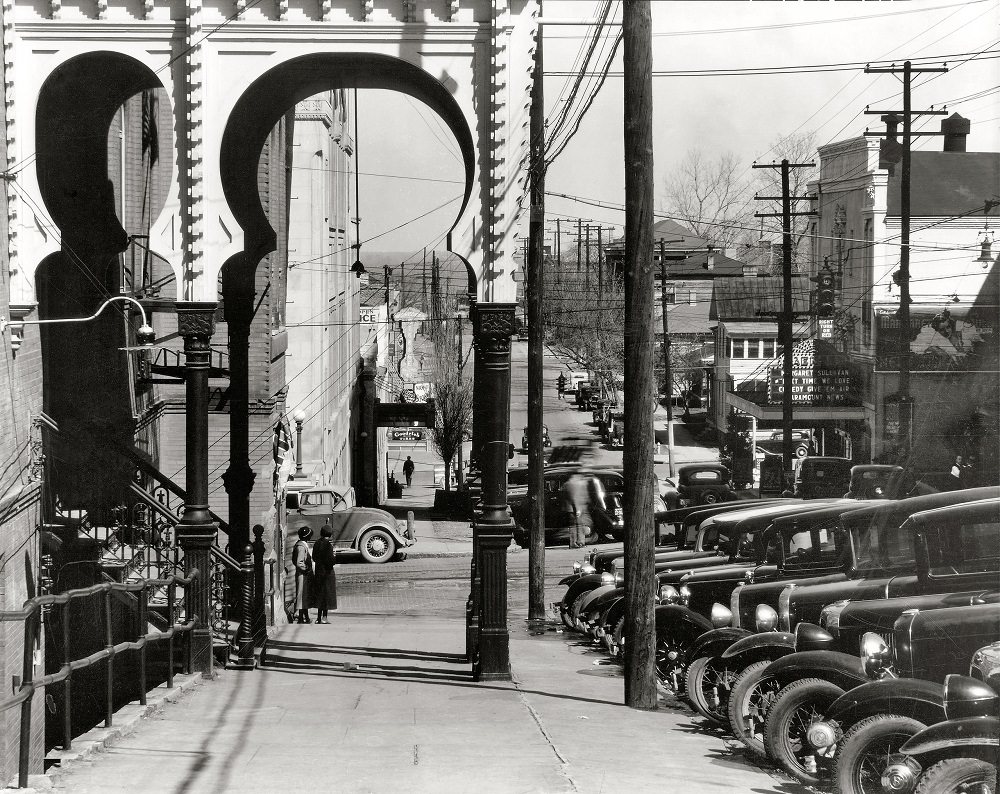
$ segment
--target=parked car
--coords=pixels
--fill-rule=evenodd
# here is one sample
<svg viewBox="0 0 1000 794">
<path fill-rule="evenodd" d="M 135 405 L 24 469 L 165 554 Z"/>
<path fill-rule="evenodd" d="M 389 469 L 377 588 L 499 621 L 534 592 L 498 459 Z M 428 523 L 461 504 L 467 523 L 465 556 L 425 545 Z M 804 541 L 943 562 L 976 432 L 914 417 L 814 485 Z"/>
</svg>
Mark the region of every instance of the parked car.
<svg viewBox="0 0 1000 794">
<path fill-rule="evenodd" d="M 978 791 L 995 793 L 1000 755 L 1000 669 L 1000 650 L 995 645 L 981 651 L 973 661 L 970 677 L 955 675 L 948 676 L 943 687 L 942 698 L 946 721 L 929 726 L 912 737 L 900 748 L 900 755 L 890 758 L 882 777 L 901 794 L 959 794 Z"/>
<path fill-rule="evenodd" d="M 846 497 L 856 499 L 878 499 L 901 498 L 906 494 L 902 492 L 905 470 L 902 466 L 873 464 L 861 464 L 851 467 L 848 488 Z"/>
<path fill-rule="evenodd" d="M 767 713 L 765 723 L 765 743 L 770 757 L 798 780 L 815 785 L 820 779 L 815 750 L 807 743 L 808 726 L 821 717 L 840 694 L 867 681 L 863 664 L 863 636 L 869 631 L 889 638 L 896 619 L 909 609 L 922 610 L 979 603 L 998 586 L 996 571 L 1000 570 L 1000 498 L 928 510 L 912 515 L 900 529 L 900 536 L 909 536 L 916 553 L 916 574 L 894 576 L 874 601 L 839 601 L 824 608 L 819 626 L 800 623 L 796 628 L 795 653 L 776 660 L 763 670 L 762 679 L 772 680 L 779 689 Z M 948 648 L 940 647 L 939 652 L 948 654 Z"/>
<path fill-rule="evenodd" d="M 599 487 L 600 480 L 592 480 L 591 514 L 595 531 L 602 542 L 624 541 L 624 534 L 627 526 L 623 503 L 624 493 L 617 491 L 605 491 Z M 665 504 L 659 495 L 654 495 L 653 502 L 654 517 L 658 514 L 666 512 Z"/>
<path fill-rule="evenodd" d="M 852 462 L 848 459 L 833 457 L 805 457 L 800 459 L 795 470 L 793 491 L 795 496 L 803 499 L 828 498 L 842 496 L 850 490 Z"/>
<path fill-rule="evenodd" d="M 680 507 L 684 507 L 697 504 L 711 504 L 738 499 L 733 483 L 731 472 L 726 466 L 716 463 L 694 463 L 681 465 L 677 470 L 675 494 L 670 494 L 668 489 L 660 489 L 668 505 L 673 503 Z"/>
<path fill-rule="evenodd" d="M 586 380 L 578 383 L 575 395 L 575 403 L 580 410 L 584 410 L 587 406 L 592 393 L 596 386 L 592 381 Z"/>
<path fill-rule="evenodd" d="M 542 430 L 542 439 L 543 447 L 550 447 L 552 444 L 547 425 L 543 425 Z M 528 428 L 524 426 L 521 443 L 521 449 L 527 452 L 528 450 Z"/>
<path fill-rule="evenodd" d="M 625 430 L 624 419 L 624 413 L 617 412 L 612 414 L 609 426 L 607 443 L 611 449 L 624 447 L 624 434 Z"/>
<path fill-rule="evenodd" d="M 818 767 L 825 768 L 841 794 L 881 794 L 886 758 L 899 752 L 902 745 L 917 732 L 947 719 L 940 687 L 949 675 L 966 672 L 973 668 L 993 652 L 1000 652 L 1000 622 L 997 618 L 997 602 L 1000 597 L 996 592 L 977 605 L 918 611 L 909 608 L 895 621 L 891 634 L 865 633 L 860 640 L 864 671 L 871 680 L 846 692 L 831 704 L 823 718 L 811 724 L 806 738 L 816 755 Z"/>
<path fill-rule="evenodd" d="M 367 563 L 385 563 L 416 542 L 404 521 L 398 521 L 389 513 L 381 509 L 357 506 L 354 488 L 346 485 L 331 485 L 311 488 L 297 493 L 297 506 L 286 510 L 286 521 L 289 528 L 296 532 L 304 526 L 313 529 L 313 538 L 318 539 L 323 524 L 329 524 L 333 530 L 331 540 L 336 550 L 356 550 Z"/>
<path fill-rule="evenodd" d="M 783 454 L 783 444 L 784 434 L 782 430 L 762 430 L 757 432 L 754 438 L 755 446 L 767 453 L 779 455 Z M 800 458 L 806 457 L 811 450 L 812 438 L 810 431 L 801 429 L 792 431 L 793 449 L 795 457 Z"/>
<path fill-rule="evenodd" d="M 731 599 L 732 625 L 756 629 L 754 634 L 736 641 L 720 655 L 735 676 L 729 696 L 728 715 L 731 732 L 754 754 L 764 754 L 763 733 L 764 717 L 775 692 L 774 681 L 763 679 L 763 672 L 769 663 L 794 652 L 794 629 L 799 622 L 819 622 L 823 609 L 831 603 L 903 595 L 899 588 L 907 581 L 911 582 L 916 568 L 916 557 L 911 530 L 901 528 L 911 515 L 925 510 L 1000 496 L 1000 488 L 983 488 L 964 491 L 915 497 L 903 500 L 864 506 L 841 515 L 839 523 L 849 542 L 841 571 L 814 579 L 798 579 L 749 584 L 737 589 Z"/>
</svg>

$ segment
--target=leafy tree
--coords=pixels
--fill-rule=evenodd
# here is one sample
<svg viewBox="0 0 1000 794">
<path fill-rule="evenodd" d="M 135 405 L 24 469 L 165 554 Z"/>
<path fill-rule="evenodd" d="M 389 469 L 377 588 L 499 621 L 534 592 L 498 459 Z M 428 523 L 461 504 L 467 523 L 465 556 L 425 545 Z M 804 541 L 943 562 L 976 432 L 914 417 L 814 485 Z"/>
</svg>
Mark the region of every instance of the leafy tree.
<svg viewBox="0 0 1000 794">
<path fill-rule="evenodd" d="M 727 420 L 727 429 L 723 437 L 720 449 L 720 459 L 732 470 L 734 483 L 738 489 L 752 483 L 753 471 L 753 441 L 751 437 L 751 421 L 749 416 L 738 412 L 731 408 Z"/>
<path fill-rule="evenodd" d="M 433 378 L 436 415 L 434 427 L 431 432 L 432 443 L 445 464 L 445 490 L 450 491 L 450 476 L 452 461 L 458 453 L 465 435 L 471 428 L 473 401 L 473 390 L 471 380 L 466 377 L 457 360 L 457 349 L 455 340 L 450 334 L 436 334 L 434 353 Z"/>
</svg>

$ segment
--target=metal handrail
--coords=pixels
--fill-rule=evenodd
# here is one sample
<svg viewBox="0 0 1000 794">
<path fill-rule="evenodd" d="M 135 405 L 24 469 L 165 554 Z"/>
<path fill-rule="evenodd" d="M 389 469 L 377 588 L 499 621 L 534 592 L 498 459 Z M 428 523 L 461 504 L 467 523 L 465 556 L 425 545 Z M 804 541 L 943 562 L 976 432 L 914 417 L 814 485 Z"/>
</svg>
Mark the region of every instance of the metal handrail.
<svg viewBox="0 0 1000 794">
<path fill-rule="evenodd" d="M 127 651 L 139 651 L 139 704 L 146 705 L 146 644 L 166 641 L 168 646 L 167 687 L 173 687 L 173 641 L 176 634 L 185 633 L 187 642 L 185 669 L 190 670 L 190 645 L 192 629 L 199 623 L 199 617 L 192 613 L 189 585 L 200 575 L 198 569 L 193 569 L 188 577 L 172 575 L 164 579 L 139 580 L 132 582 L 105 582 L 56 594 L 47 594 L 28 599 L 20 610 L 0 611 L 0 622 L 24 622 L 22 678 L 17 694 L 0 702 L 0 713 L 19 705 L 21 709 L 19 743 L 18 788 L 28 787 L 31 737 L 31 703 L 36 689 L 64 681 L 64 729 L 63 750 L 69 750 L 71 746 L 72 673 L 106 661 L 106 702 L 105 727 L 111 727 L 113 718 L 114 656 Z M 66 606 L 76 599 L 91 597 L 99 594 L 103 595 L 104 648 L 80 659 L 69 659 L 70 613 Z M 60 605 L 63 639 L 63 661 L 59 670 L 35 679 L 33 655 L 41 624 L 42 609 Z M 148 632 L 148 587 L 167 588 L 168 615 L 172 615 L 177 584 L 184 587 L 188 602 L 186 611 L 187 623 L 173 624 L 169 630 Z M 113 642 L 111 596 L 113 592 L 140 593 L 136 637 L 133 641 Z"/>
</svg>

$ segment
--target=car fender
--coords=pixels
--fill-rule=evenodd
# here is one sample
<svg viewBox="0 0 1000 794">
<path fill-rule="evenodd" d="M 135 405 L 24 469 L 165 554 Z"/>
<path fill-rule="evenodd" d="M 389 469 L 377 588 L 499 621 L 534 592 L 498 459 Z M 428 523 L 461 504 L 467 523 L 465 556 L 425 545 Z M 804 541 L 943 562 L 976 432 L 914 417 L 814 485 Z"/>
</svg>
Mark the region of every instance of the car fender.
<svg viewBox="0 0 1000 794">
<path fill-rule="evenodd" d="M 595 588 L 601 586 L 602 582 L 601 574 L 587 574 L 581 576 L 569 586 L 561 601 L 563 609 L 567 609 L 579 595 L 587 591 Z"/>
<path fill-rule="evenodd" d="M 603 620 L 606 630 L 613 631 L 619 620 L 624 615 L 625 609 L 625 600 L 623 596 L 619 596 L 609 607 L 605 612 L 603 616 Z"/>
<path fill-rule="evenodd" d="M 748 636 L 736 641 L 721 654 L 722 660 L 733 660 L 733 666 L 738 668 L 743 669 L 756 662 L 765 660 L 770 661 L 786 656 L 794 652 L 795 637 L 793 633 L 785 632 L 764 632 Z"/>
<path fill-rule="evenodd" d="M 624 590 L 622 587 L 613 585 L 604 585 L 595 589 L 589 598 L 585 599 L 581 612 L 590 612 L 601 611 L 608 607 L 612 602 L 623 596 Z"/>
<path fill-rule="evenodd" d="M 1000 718 L 983 716 L 943 721 L 926 728 L 913 736 L 900 748 L 900 753 L 919 759 L 923 756 L 934 755 L 947 751 L 949 755 L 992 758 L 995 764 L 997 751 L 1000 746 Z"/>
<path fill-rule="evenodd" d="M 837 651 L 827 650 L 795 652 L 771 662 L 761 673 L 765 676 L 775 678 L 781 686 L 785 686 L 797 680 L 805 678 L 818 678 L 834 684 L 847 691 L 869 681 L 864 670 L 863 661 L 860 657 Z"/>
<path fill-rule="evenodd" d="M 578 573 L 574 573 L 565 577 L 559 581 L 559 585 L 569 585 L 579 579 L 583 574 Z"/>
<path fill-rule="evenodd" d="M 689 651 L 689 658 L 694 659 L 707 656 L 712 657 L 718 657 L 735 642 L 745 637 L 752 636 L 748 630 L 734 627 L 724 627 L 710 630 L 701 635 L 695 642 Z"/>
<path fill-rule="evenodd" d="M 383 529 L 389 533 L 398 549 L 405 548 L 413 543 L 401 535 L 395 526 L 389 524 L 384 520 L 373 517 L 356 530 L 355 536 L 351 546 L 354 550 L 360 550 L 361 546 L 360 542 L 365 533 L 371 529 L 378 528 Z M 392 523 L 395 524 L 395 519 L 392 519 Z"/>
<path fill-rule="evenodd" d="M 837 699 L 829 708 L 826 715 L 828 719 L 837 721 L 844 730 L 865 718 L 879 714 L 890 714 L 914 718 L 928 726 L 946 720 L 941 683 L 917 679 L 884 678 L 855 687 Z"/>
<path fill-rule="evenodd" d="M 614 585 L 604 585 L 602 584 L 592 590 L 586 595 L 581 600 L 578 613 L 570 616 L 574 618 L 581 618 L 586 614 L 594 610 L 596 602 L 603 596 L 613 592 L 617 589 Z"/>
<path fill-rule="evenodd" d="M 710 620 L 684 606 L 672 604 L 667 604 L 655 607 L 655 624 L 657 638 L 670 635 L 697 637 L 713 628 Z"/>
</svg>

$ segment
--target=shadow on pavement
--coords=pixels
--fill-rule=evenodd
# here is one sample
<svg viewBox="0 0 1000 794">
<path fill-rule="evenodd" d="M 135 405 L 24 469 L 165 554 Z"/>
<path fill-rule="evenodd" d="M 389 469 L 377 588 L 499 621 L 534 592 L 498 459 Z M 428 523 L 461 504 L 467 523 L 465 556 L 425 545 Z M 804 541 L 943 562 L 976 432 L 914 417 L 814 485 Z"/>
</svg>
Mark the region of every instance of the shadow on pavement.
<svg viewBox="0 0 1000 794">
<path fill-rule="evenodd" d="M 393 658 L 414 660 L 437 661 L 453 663 L 466 663 L 465 655 L 387 648 L 377 648 L 354 646 L 335 646 L 313 643 L 271 641 L 268 648 L 292 650 L 298 649 L 311 650 L 320 650 L 332 653 L 345 653 L 355 655 L 362 655 L 380 658 Z"/>
</svg>

